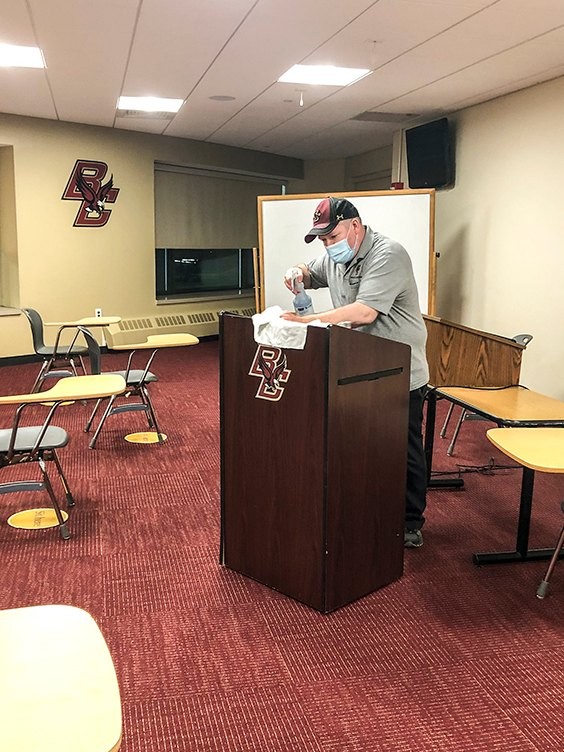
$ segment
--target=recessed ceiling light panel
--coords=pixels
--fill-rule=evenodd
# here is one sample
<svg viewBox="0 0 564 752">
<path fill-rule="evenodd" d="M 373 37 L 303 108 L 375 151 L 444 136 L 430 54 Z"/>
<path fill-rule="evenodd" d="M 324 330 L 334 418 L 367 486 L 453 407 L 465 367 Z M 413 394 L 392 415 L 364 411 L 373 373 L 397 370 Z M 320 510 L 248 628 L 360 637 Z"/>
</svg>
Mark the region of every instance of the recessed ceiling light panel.
<svg viewBox="0 0 564 752">
<path fill-rule="evenodd" d="M 136 97 L 120 96 L 118 103 L 118 110 L 134 110 L 148 112 L 170 112 L 174 113 L 178 112 L 182 105 L 184 100 L 180 99 L 153 97 Z"/>
<path fill-rule="evenodd" d="M 294 65 L 278 79 L 279 82 L 305 84 L 318 85 L 347 86 L 359 80 L 371 72 L 369 69 L 344 68 L 330 65 Z"/>
<path fill-rule="evenodd" d="M 45 68 L 45 62 L 41 50 L 37 47 L 16 45 L 4 44 L 0 44 L 0 66 L 5 67 Z"/>
</svg>

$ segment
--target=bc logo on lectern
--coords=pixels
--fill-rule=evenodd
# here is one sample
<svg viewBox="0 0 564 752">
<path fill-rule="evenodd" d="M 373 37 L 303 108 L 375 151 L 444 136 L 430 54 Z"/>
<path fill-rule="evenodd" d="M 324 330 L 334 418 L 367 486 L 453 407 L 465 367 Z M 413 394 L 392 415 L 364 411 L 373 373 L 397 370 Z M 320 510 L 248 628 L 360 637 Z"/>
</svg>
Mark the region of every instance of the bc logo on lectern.
<svg viewBox="0 0 564 752">
<path fill-rule="evenodd" d="M 261 399 L 276 401 L 280 400 L 284 392 L 284 385 L 288 382 L 291 370 L 287 368 L 287 363 L 286 354 L 279 348 L 267 346 L 259 345 L 256 351 L 251 367 L 249 371 L 249 375 L 257 377 L 261 379 L 255 397 Z"/>
<path fill-rule="evenodd" d="M 108 221 L 111 213 L 110 209 L 105 208 L 107 203 L 115 203 L 120 189 L 113 186 L 113 175 L 104 183 L 104 179 L 108 171 L 108 165 L 104 162 L 88 160 L 77 160 L 71 174 L 61 199 L 66 200 L 80 201 L 81 203 L 73 224 L 74 227 L 103 227 Z"/>
</svg>

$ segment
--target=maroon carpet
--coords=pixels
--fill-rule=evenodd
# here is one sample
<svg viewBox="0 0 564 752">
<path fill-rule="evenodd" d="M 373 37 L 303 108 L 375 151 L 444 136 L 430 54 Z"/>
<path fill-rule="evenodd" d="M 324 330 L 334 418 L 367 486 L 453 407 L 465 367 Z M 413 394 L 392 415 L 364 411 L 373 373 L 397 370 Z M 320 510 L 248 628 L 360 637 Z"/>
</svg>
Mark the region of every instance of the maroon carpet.
<svg viewBox="0 0 564 752">
<path fill-rule="evenodd" d="M 471 562 L 474 551 L 500 550 L 514 546 L 520 479 L 518 469 L 466 473 L 464 491 L 430 491 L 424 548 L 406 552 L 405 575 L 400 581 L 330 615 L 322 615 L 219 566 L 219 451 L 217 342 L 160 352 L 153 368 L 161 378 L 151 389 L 166 442 L 164 446 L 127 444 L 123 434 L 147 428 L 141 413 L 110 417 L 94 451 L 87 449 L 88 437 L 82 431 L 89 407 L 79 404 L 62 408 L 56 422 L 72 431 L 72 441 L 60 454 L 78 504 L 71 514 L 72 540 L 63 543 L 55 530 L 26 532 L 7 527 L 6 518 L 17 509 L 46 505 L 40 494 L 0 495 L 0 545 L 3 575 L 0 587 L 0 608 L 65 602 L 88 610 L 99 623 L 111 649 L 120 681 L 124 718 L 123 752 L 285 752 L 402 752 L 406 751 L 459 752 L 563 752 L 564 670 L 561 656 L 563 633 L 564 561 L 557 566 L 549 594 L 543 602 L 534 596 L 546 563 L 506 564 L 478 568 Z M 559 506 L 564 494 L 564 477 L 537 474 L 531 540 L 534 545 L 553 546 L 562 523 Z M 446 441 L 436 440 L 436 469 L 510 463 L 485 440 L 486 422 L 466 422 L 453 458 L 446 457 Z M 31 387 L 36 365 L 0 368 L 0 391 L 15 393 Z M 34 472 L 34 467 L 2 469 L 0 481 Z M 122 355 L 104 356 L 105 369 L 121 367 Z M 0 408 L 0 425 L 8 425 L 13 409 Z"/>
</svg>

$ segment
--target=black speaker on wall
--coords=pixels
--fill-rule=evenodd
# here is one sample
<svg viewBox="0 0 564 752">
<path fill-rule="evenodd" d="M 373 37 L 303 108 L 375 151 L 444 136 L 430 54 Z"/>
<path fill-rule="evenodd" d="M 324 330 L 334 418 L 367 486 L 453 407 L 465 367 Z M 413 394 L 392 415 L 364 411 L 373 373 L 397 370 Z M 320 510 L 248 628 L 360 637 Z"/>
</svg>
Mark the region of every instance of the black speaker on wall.
<svg viewBox="0 0 564 752">
<path fill-rule="evenodd" d="M 444 188 L 454 184 L 454 156 L 451 141 L 451 135 L 447 117 L 405 130 L 408 176 L 409 188 Z"/>
</svg>

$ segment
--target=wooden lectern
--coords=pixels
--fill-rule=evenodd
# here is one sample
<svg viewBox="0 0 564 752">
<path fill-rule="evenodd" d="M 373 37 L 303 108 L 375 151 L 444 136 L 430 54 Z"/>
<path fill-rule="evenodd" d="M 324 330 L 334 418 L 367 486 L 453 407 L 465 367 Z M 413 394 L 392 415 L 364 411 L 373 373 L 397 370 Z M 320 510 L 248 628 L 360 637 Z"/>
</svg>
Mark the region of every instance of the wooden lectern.
<svg viewBox="0 0 564 752">
<path fill-rule="evenodd" d="M 402 576 L 410 357 L 409 346 L 340 327 L 308 327 L 305 349 L 281 349 L 255 343 L 252 319 L 224 313 L 220 319 L 221 522 L 220 563 L 326 614 L 395 580 Z"/>
</svg>

